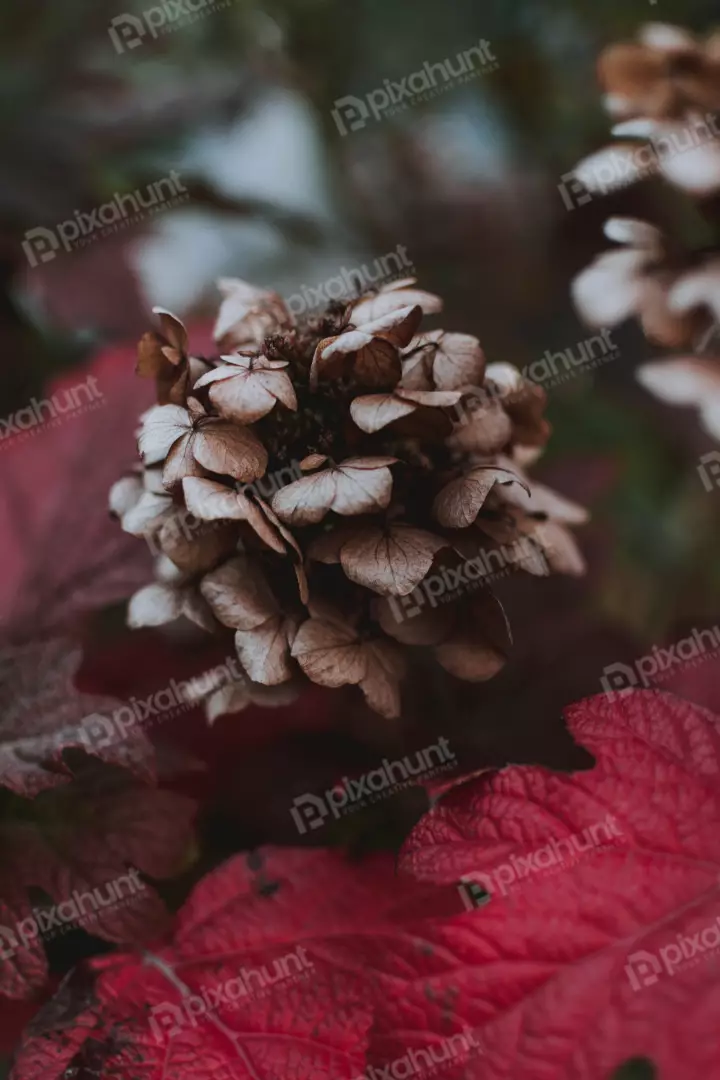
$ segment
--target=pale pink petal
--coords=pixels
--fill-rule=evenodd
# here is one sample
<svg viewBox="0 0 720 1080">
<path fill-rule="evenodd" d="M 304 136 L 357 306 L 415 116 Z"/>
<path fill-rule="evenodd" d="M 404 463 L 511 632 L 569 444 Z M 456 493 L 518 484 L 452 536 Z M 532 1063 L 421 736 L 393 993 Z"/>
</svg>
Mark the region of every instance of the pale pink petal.
<svg viewBox="0 0 720 1080">
<path fill-rule="evenodd" d="M 111 514 L 121 519 L 137 504 L 144 491 L 142 479 L 138 476 L 127 476 L 116 482 L 110 489 L 108 507 Z"/>
<path fill-rule="evenodd" d="M 711 141 L 702 143 L 697 146 L 673 153 L 662 154 L 660 158 L 661 171 L 667 180 L 696 196 L 707 196 L 720 188 L 720 141 L 716 138 Z"/>
<path fill-rule="evenodd" d="M 629 143 L 616 143 L 592 154 L 582 160 L 575 166 L 574 174 L 590 193 L 604 195 L 624 188 L 643 179 L 654 176 L 658 171 L 658 155 L 651 144 Z"/>
<path fill-rule="evenodd" d="M 644 364 L 637 370 L 637 378 L 645 388 L 666 403 L 676 405 L 702 405 L 708 400 L 720 398 L 720 372 L 717 364 L 710 361 L 704 361 L 692 356 Z"/>
<path fill-rule="evenodd" d="M 164 584 L 155 583 L 145 587 L 133 595 L 129 603 L 127 617 L 128 625 L 133 628 L 164 625 L 180 617 L 182 613 L 182 592 Z"/>
<path fill-rule="evenodd" d="M 605 236 L 612 241 L 638 248 L 644 248 L 660 254 L 664 246 L 664 240 L 662 232 L 655 226 L 640 219 L 619 217 L 614 217 L 607 220 L 603 229 Z"/>
<path fill-rule="evenodd" d="M 648 257 L 645 252 L 629 250 L 608 252 L 600 256 L 574 279 L 572 287 L 573 299 L 580 315 L 590 325 L 602 328 L 620 323 L 635 313 L 640 301 L 642 288 L 639 276 Z"/>
<path fill-rule="evenodd" d="M 697 52 L 697 41 L 691 33 L 683 28 L 671 24 L 656 22 L 644 24 L 638 35 L 640 43 L 650 48 L 668 53 L 681 52 Z"/>
<path fill-rule="evenodd" d="M 368 322 L 377 320 L 403 307 L 412 306 L 419 306 L 424 314 L 430 314 L 439 313 L 442 309 L 442 300 L 438 297 L 422 290 L 392 288 L 375 295 L 360 300 L 353 306 L 352 319 L 355 325 L 364 325 Z"/>
<path fill-rule="evenodd" d="M 336 491 L 331 508 L 338 514 L 351 515 L 376 512 L 387 507 L 391 499 L 393 481 L 390 469 L 386 467 L 371 468 L 352 466 L 349 461 L 338 466 Z"/>
<path fill-rule="evenodd" d="M 671 310 L 678 313 L 685 313 L 701 306 L 707 306 L 714 314 L 716 318 L 720 320 L 720 260 L 710 259 L 701 269 L 683 274 L 668 294 L 668 303 Z"/>
<path fill-rule="evenodd" d="M 158 526 L 169 515 L 173 513 L 174 506 L 171 496 L 166 493 L 160 494 L 144 491 L 136 505 L 125 514 L 122 521 L 123 530 L 138 537 L 142 536 L 154 526 Z"/>
<path fill-rule="evenodd" d="M 358 397 L 351 403 L 350 412 L 352 419 L 361 430 L 370 434 L 380 430 L 396 420 L 413 413 L 418 406 L 410 400 L 402 400 L 393 393 L 385 394 L 369 395 Z"/>
<path fill-rule="evenodd" d="M 169 404 L 154 406 L 143 415 L 138 444 L 140 453 L 146 465 L 156 464 L 164 460 L 174 443 L 192 430 L 187 410 L 179 406 Z"/>
</svg>

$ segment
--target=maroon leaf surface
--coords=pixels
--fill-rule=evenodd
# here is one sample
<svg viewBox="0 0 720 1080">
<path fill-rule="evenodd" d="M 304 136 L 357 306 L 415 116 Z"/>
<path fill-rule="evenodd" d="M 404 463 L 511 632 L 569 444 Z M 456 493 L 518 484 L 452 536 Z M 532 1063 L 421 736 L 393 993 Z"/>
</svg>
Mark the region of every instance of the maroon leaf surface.
<svg viewBox="0 0 720 1080">
<path fill-rule="evenodd" d="M 41 986 L 47 974 L 43 943 L 64 934 L 75 925 L 109 941 L 133 944 L 156 936 L 166 928 L 167 912 L 154 888 L 145 879 L 169 878 L 184 869 L 192 852 L 193 801 L 176 794 L 132 783 L 123 772 L 103 768 L 70 785 L 44 792 L 31 802 L 14 798 L 4 809 L 0 840 L 0 993 L 13 997 L 25 997 Z M 41 890 L 48 900 L 32 904 L 30 890 Z"/>
</svg>

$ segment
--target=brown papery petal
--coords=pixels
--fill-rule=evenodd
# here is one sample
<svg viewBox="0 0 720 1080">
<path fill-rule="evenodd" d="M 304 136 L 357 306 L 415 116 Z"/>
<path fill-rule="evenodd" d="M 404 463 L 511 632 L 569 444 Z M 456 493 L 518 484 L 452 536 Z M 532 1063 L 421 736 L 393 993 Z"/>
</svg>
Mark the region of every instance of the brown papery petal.
<svg viewBox="0 0 720 1080">
<path fill-rule="evenodd" d="M 262 500 L 256 501 L 241 491 L 235 491 L 215 481 L 192 477 L 183 479 L 183 490 L 188 511 L 196 517 L 206 521 L 231 520 L 246 521 L 268 546 L 280 554 L 285 554 L 286 550 L 285 542 L 279 532 L 268 519 L 268 507 L 258 505 Z"/>
<path fill-rule="evenodd" d="M 492 466 L 479 466 L 466 475 L 448 484 L 436 497 L 433 504 L 433 514 L 441 525 L 451 528 L 465 528 L 473 523 L 494 485 L 517 483 L 530 493 L 523 481 L 510 471 Z"/>
<path fill-rule="evenodd" d="M 287 373 L 283 371 L 265 370 L 234 373 L 232 377 L 213 382 L 209 392 L 210 399 L 221 415 L 240 424 L 250 424 L 267 415 L 275 406 L 278 400 L 294 411 L 297 407 L 297 401 L 294 389 Z"/>
<path fill-rule="evenodd" d="M 252 680 L 263 685 L 277 685 L 287 681 L 294 675 L 289 655 L 289 646 L 296 632 L 296 625 L 281 615 L 277 615 L 250 631 L 238 630 L 235 635 L 235 643 L 240 661 Z"/>
<path fill-rule="evenodd" d="M 277 614 L 277 603 L 265 579 L 254 562 L 246 556 L 239 555 L 205 576 L 199 588 L 217 617 L 224 625 L 241 630 L 253 630 Z"/>
<path fill-rule="evenodd" d="M 619 44 L 607 48 L 600 57 L 598 64 L 598 75 L 600 83 L 606 92 L 630 99 L 638 105 L 638 112 L 645 113 L 646 109 L 641 106 L 653 101 L 666 75 L 666 62 L 663 56 L 644 46 L 633 44 Z"/>
<path fill-rule="evenodd" d="M 335 687 L 359 683 L 367 673 L 368 661 L 353 629 L 347 625 L 312 617 L 301 626 L 295 638 L 291 652 L 307 676 L 314 682 L 324 686 Z"/>
<path fill-rule="evenodd" d="M 161 551 L 188 576 L 204 572 L 217 564 L 220 559 L 230 554 L 234 549 L 237 539 L 237 531 L 234 526 L 215 523 L 199 523 L 192 530 L 188 529 L 186 520 L 181 516 L 175 515 L 165 521 L 158 535 L 158 541 Z"/>
<path fill-rule="evenodd" d="M 153 313 L 159 316 L 162 334 L 179 355 L 178 362 L 182 355 L 186 355 L 188 348 L 188 337 L 186 328 L 180 319 L 172 313 L 160 307 L 153 307 Z"/>
<path fill-rule="evenodd" d="M 361 327 L 362 332 L 374 338 L 381 338 L 399 348 L 405 348 L 411 341 L 422 319 L 422 309 L 418 306 L 407 305 L 372 321 L 363 323 Z"/>
<path fill-rule="evenodd" d="M 367 660 L 367 673 L 359 684 L 369 706 L 381 715 L 389 719 L 399 717 L 401 708 L 400 682 L 405 673 L 405 665 L 400 650 L 390 641 L 374 641 L 365 645 L 364 649 Z"/>
<path fill-rule="evenodd" d="M 478 406 L 473 405 L 467 411 L 460 422 L 454 428 L 448 442 L 454 447 L 465 452 L 485 454 L 493 454 L 505 447 L 512 437 L 512 422 L 500 403 L 495 401 L 489 401 Z M 460 408 L 466 408 L 463 404 Z"/>
<path fill-rule="evenodd" d="M 328 461 L 327 455 L 316 454 L 311 454 L 302 459 L 299 464 L 302 471 L 310 471 L 321 466 Z"/>
<path fill-rule="evenodd" d="M 383 463 L 386 459 L 369 459 L 349 459 L 338 466 L 301 479 L 290 484 L 275 494 L 271 506 L 281 520 L 289 524 L 302 525 L 319 522 L 330 509 L 341 515 L 356 515 L 384 509 L 389 503 L 392 492 L 392 473 Z"/>
<path fill-rule="evenodd" d="M 162 339 L 155 332 L 148 332 L 143 335 L 138 344 L 138 358 L 136 368 L 137 375 L 147 378 L 159 378 L 168 366 L 168 362 L 162 351 Z"/>
<path fill-rule="evenodd" d="M 451 674 L 465 681 L 476 682 L 487 681 L 499 672 L 506 662 L 505 657 L 491 646 L 482 641 L 480 635 L 465 631 L 436 647 L 435 653 L 441 666 Z"/>
<path fill-rule="evenodd" d="M 355 359 L 353 374 L 356 380 L 360 385 L 370 387 L 391 387 L 398 383 L 402 375 L 402 368 L 398 351 L 396 345 L 381 338 L 373 338 L 370 343 L 359 350 Z"/>
<path fill-rule="evenodd" d="M 228 475 L 244 483 L 251 482 L 263 476 L 267 468 L 268 454 L 259 439 L 249 429 L 237 427 L 220 420 L 212 420 L 204 423 L 195 436 L 193 451 L 196 460 L 205 468 L 215 473 Z"/>
<path fill-rule="evenodd" d="M 451 391 L 482 384 L 486 362 L 484 353 L 477 338 L 471 335 L 441 331 L 434 331 L 420 337 L 417 343 L 430 345 L 429 354 L 432 358 L 432 375 L 435 388 L 442 391 Z"/>
<path fill-rule="evenodd" d="M 359 526 L 355 536 L 348 540 L 341 549 L 340 558 L 344 571 L 349 579 L 381 595 L 404 596 L 412 592 L 429 571 L 436 553 L 445 546 L 445 542 L 426 531 L 402 524 L 393 524 L 385 529 L 374 526 Z"/>
<path fill-rule="evenodd" d="M 573 576 L 581 576 L 585 573 L 586 567 L 584 558 L 571 533 L 561 525 L 553 521 L 547 521 L 538 525 L 534 531 L 533 536 L 540 545 L 547 559 L 550 568 L 557 573 L 561 573 Z"/>
<path fill-rule="evenodd" d="M 196 436 L 194 432 L 189 432 L 175 443 L 167 457 L 163 469 L 163 484 L 166 489 L 170 490 L 179 485 L 186 476 L 204 476 L 204 470 L 195 458 L 194 449 Z"/>
</svg>

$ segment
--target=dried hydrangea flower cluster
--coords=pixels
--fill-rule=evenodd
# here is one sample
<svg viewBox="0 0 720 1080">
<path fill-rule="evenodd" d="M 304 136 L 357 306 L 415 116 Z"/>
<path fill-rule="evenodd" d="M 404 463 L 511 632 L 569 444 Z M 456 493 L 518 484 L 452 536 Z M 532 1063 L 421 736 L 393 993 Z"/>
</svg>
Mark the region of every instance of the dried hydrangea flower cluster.
<svg viewBox="0 0 720 1080">
<path fill-rule="evenodd" d="M 142 416 L 138 442 L 143 467 L 113 487 L 110 506 L 128 532 L 147 538 L 158 553 L 156 582 L 132 597 L 128 615 L 132 626 L 160 625 L 183 615 L 208 630 L 230 629 L 248 685 L 218 688 L 208 706 L 212 717 L 264 698 L 262 688 L 286 688 L 304 677 L 323 686 L 357 685 L 373 709 L 389 717 L 400 714 L 400 688 L 410 654 L 431 649 L 442 668 L 464 680 L 486 680 L 502 667 L 510 640 L 503 610 L 481 579 L 489 564 L 477 561 L 481 553 L 500 555 L 492 568 L 516 562 L 532 573 L 582 573 L 582 560 L 566 525 L 583 521 L 585 512 L 547 489 L 529 482 L 521 467 L 538 455 L 548 436 L 544 392 L 507 364 L 487 365 L 480 343 L 471 335 L 419 329 L 423 314 L 439 312 L 442 302 L 407 278 L 349 303 L 333 303 L 322 317 L 296 322 L 279 296 L 231 279 L 220 283 L 224 297 L 214 334 L 221 354 L 210 359 L 190 356 L 185 328 L 172 314 L 158 310 L 161 332 L 146 334 L 139 346 L 139 373 L 156 379 L 159 403 Z M 447 596 L 439 597 L 437 582 L 445 583 Z"/>
<path fill-rule="evenodd" d="M 637 375 L 642 384 L 666 403 L 697 406 L 706 431 L 720 440 L 720 363 L 717 328 L 720 320 L 720 254 L 706 248 L 695 252 L 645 221 L 616 217 L 606 222 L 605 235 L 619 246 L 599 255 L 575 280 L 572 290 L 579 313 L 592 327 L 610 327 L 634 316 L 650 341 L 668 349 L 681 350 L 680 356 L 641 365 Z M 574 172 L 591 193 L 604 193 L 656 174 L 695 197 L 708 196 L 720 190 L 720 135 L 715 114 L 720 108 L 720 33 L 701 42 L 679 27 L 653 23 L 642 29 L 639 43 L 612 45 L 600 57 L 599 74 L 609 111 L 624 121 L 613 129 L 615 134 L 642 141 L 618 143 L 586 158 Z"/>
</svg>

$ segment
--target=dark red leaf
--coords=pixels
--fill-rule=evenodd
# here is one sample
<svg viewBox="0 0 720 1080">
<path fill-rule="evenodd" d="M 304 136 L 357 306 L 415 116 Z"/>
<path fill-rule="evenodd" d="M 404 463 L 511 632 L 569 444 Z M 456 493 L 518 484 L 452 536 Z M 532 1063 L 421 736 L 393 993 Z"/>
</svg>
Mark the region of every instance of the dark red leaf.
<svg viewBox="0 0 720 1080">
<path fill-rule="evenodd" d="M 657 691 L 595 697 L 570 708 L 567 715 L 573 734 L 598 760 L 593 770 L 568 776 L 538 768 L 510 767 L 452 790 L 416 828 L 405 848 L 403 864 L 421 878 L 437 882 L 467 881 L 463 895 L 471 911 L 447 927 L 436 967 L 436 994 L 452 993 L 453 1010 L 475 1031 L 482 1051 L 464 1076 L 521 1080 L 606 1080 L 625 1059 L 644 1056 L 656 1062 L 661 1080 L 698 1080 L 719 1074 L 720 992 L 717 965 L 720 950 L 720 725 L 714 714 Z M 402 1031 L 405 1042 L 420 1028 L 434 1030 L 420 993 L 408 982 L 377 1026 L 377 1050 L 385 1061 L 400 1044 L 393 1031 Z"/>
</svg>

